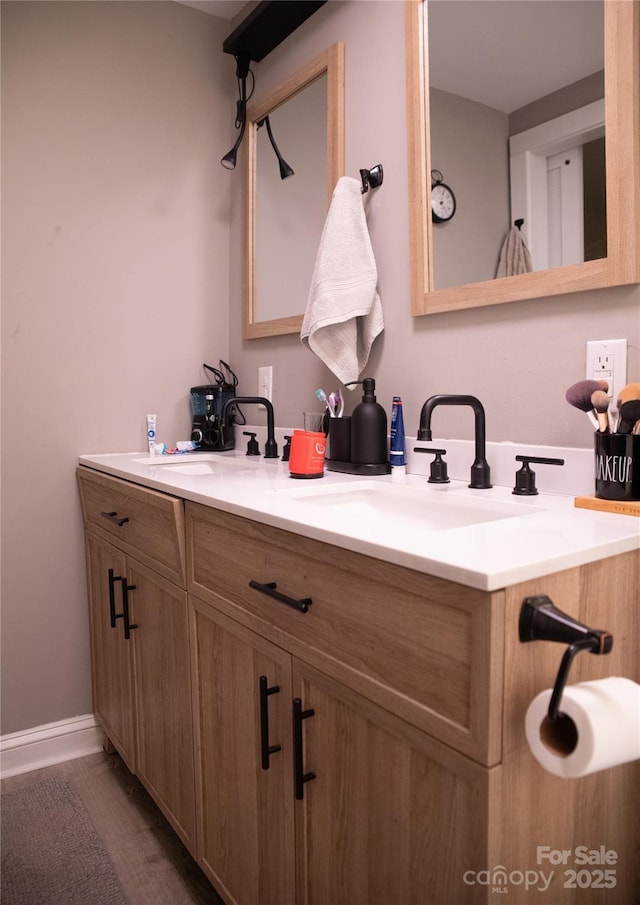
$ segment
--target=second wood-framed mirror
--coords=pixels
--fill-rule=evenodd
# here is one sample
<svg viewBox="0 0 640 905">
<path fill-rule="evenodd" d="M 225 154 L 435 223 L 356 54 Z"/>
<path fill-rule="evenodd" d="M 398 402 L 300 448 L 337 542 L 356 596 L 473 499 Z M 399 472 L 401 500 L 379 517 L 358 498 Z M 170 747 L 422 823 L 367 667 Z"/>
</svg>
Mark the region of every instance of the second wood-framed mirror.
<svg viewBox="0 0 640 905">
<path fill-rule="evenodd" d="M 638 114 L 640 91 L 639 45 L 640 39 L 640 14 L 638 1 L 601 0 L 601 10 L 604 71 L 604 138 L 606 170 L 606 244 L 603 257 L 506 276 L 489 276 L 452 285 L 438 285 L 439 262 L 433 236 L 460 222 L 470 202 L 466 193 L 456 192 L 456 217 L 452 224 L 432 224 L 430 192 L 434 167 L 443 172 L 445 182 L 457 188 L 453 156 L 434 159 L 432 131 L 437 114 L 430 76 L 429 48 L 440 43 L 436 33 L 438 10 L 429 18 L 429 6 L 456 8 L 460 14 L 456 29 L 451 29 L 443 38 L 446 48 L 461 42 L 466 24 L 460 3 L 443 0 L 406 0 L 407 99 L 411 281 L 411 311 L 414 316 L 544 297 L 640 281 L 639 217 L 640 213 L 640 146 Z M 539 15 L 545 6 L 569 8 L 580 4 L 522 0 L 504 0 L 496 5 L 504 12 L 511 5 L 522 10 L 531 5 Z M 513 221 L 507 198 L 501 238 L 505 236 Z M 500 153 L 509 158 L 507 131 Z M 495 267 L 501 250 L 494 240 L 495 260 L 488 266 Z M 478 11 L 492 0 L 473 0 Z M 460 260 L 474 250 L 459 246 Z M 505 38 L 501 46 L 506 56 L 511 47 Z M 476 28 L 472 39 L 477 44 L 483 37 Z M 520 80 L 522 74 L 513 68 L 513 82 Z M 578 26 L 574 35 L 577 41 L 581 30 Z M 477 180 L 487 178 L 478 171 Z"/>
<path fill-rule="evenodd" d="M 326 215 L 336 182 L 344 173 L 344 45 L 338 42 L 332 45 L 288 78 L 265 98 L 250 105 L 247 111 L 247 131 L 243 177 L 244 200 L 243 285 L 243 333 L 245 340 L 300 332 L 318 248 Z M 277 158 L 266 130 L 269 125 L 280 152 L 295 174 L 291 178 L 281 179 Z"/>
</svg>

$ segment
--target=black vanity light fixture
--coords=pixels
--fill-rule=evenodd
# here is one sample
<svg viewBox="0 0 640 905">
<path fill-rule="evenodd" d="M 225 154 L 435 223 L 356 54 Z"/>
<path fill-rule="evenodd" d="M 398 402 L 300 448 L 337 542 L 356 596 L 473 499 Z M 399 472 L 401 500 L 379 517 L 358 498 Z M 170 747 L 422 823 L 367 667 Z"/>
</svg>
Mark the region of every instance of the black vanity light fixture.
<svg viewBox="0 0 640 905">
<path fill-rule="evenodd" d="M 250 61 L 259 62 L 318 9 L 325 4 L 328 0 L 262 0 L 233 32 L 223 41 L 223 51 L 233 55 L 236 61 L 236 75 L 239 87 L 235 125 L 239 132 L 234 146 L 221 160 L 221 165 L 230 170 L 235 169 L 238 150 L 243 139 L 246 127 L 246 114 L 247 102 L 254 90 L 247 96 L 247 76 L 254 73 L 250 70 Z M 295 174 L 283 159 L 273 138 L 267 116 L 266 119 L 267 129 L 271 143 L 278 158 L 282 180 Z"/>
<path fill-rule="evenodd" d="M 239 94 L 239 98 L 237 102 L 235 126 L 239 131 L 237 138 L 233 147 L 227 154 L 222 157 L 221 162 L 222 166 L 230 170 L 235 169 L 238 150 L 243 139 L 246 127 L 247 89 L 247 77 L 251 71 L 249 67 L 250 59 L 248 55 L 244 53 L 239 53 L 235 56 L 236 62 L 236 76 L 238 80 Z"/>
<path fill-rule="evenodd" d="M 294 175 L 294 171 L 283 158 L 275 141 L 271 128 L 269 114 L 267 116 L 257 122 L 257 127 L 258 129 L 265 125 L 266 125 L 268 136 L 271 144 L 279 162 L 280 174 L 282 180 L 286 179 Z"/>
</svg>

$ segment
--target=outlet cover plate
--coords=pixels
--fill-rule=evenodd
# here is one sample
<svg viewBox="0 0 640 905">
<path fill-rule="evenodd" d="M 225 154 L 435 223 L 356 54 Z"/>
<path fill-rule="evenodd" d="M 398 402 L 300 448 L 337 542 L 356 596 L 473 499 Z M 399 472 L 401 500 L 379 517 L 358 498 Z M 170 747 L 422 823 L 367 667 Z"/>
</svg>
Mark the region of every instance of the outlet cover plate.
<svg viewBox="0 0 640 905">
<path fill-rule="evenodd" d="M 610 409 L 617 409 L 617 399 L 619 391 L 624 387 L 627 381 L 627 339 L 617 339 L 613 340 L 595 340 L 587 342 L 586 365 L 586 379 L 606 379 L 609 384 L 609 394 L 611 398 Z"/>
</svg>

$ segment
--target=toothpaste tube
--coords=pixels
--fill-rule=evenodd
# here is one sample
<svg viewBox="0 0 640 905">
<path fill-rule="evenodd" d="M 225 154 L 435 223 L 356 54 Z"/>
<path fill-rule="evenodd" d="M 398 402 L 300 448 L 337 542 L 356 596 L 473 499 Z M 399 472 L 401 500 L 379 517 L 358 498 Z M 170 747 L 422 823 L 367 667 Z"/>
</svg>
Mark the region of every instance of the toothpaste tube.
<svg viewBox="0 0 640 905">
<path fill-rule="evenodd" d="M 401 397 L 394 396 L 392 409 L 390 433 L 390 463 L 392 467 L 402 466 L 406 465 L 405 448 L 405 438 L 403 416 L 403 410 Z"/>
<path fill-rule="evenodd" d="M 147 414 L 146 419 L 147 428 L 148 448 L 150 456 L 156 454 L 155 444 L 156 438 L 156 430 L 157 414 Z"/>
<path fill-rule="evenodd" d="M 167 444 L 158 442 L 153 444 L 154 449 L 152 454 L 163 455 L 173 455 L 189 453 L 197 448 L 197 444 L 193 441 L 178 441 L 175 447 L 169 448 Z"/>
</svg>

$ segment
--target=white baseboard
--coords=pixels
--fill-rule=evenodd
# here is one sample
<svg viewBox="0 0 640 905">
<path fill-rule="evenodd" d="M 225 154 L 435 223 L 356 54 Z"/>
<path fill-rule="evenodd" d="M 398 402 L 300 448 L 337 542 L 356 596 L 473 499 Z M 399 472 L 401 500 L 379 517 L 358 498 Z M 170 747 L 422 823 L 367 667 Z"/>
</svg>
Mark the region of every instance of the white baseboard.
<svg viewBox="0 0 640 905">
<path fill-rule="evenodd" d="M 25 730 L 0 737 L 0 778 L 4 778 L 98 752 L 102 749 L 103 734 L 92 713 Z"/>
</svg>

